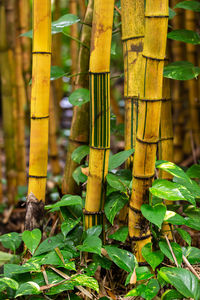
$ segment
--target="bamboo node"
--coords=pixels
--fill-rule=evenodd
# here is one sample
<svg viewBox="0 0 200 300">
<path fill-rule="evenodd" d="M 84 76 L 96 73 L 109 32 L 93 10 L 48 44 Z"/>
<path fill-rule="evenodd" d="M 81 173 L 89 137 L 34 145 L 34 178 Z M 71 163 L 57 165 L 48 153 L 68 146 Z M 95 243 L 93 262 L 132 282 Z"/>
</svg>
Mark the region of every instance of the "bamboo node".
<svg viewBox="0 0 200 300">
<path fill-rule="evenodd" d="M 145 176 L 146 175 L 142 176 L 134 176 L 135 179 L 142 180 L 146 180 L 153 179 L 155 176 L 155 172 L 154 174 Z"/>
<path fill-rule="evenodd" d="M 148 235 L 143 236 L 139 237 L 137 237 L 135 236 L 129 238 L 133 241 L 140 241 L 151 238 L 153 236 L 150 234 Z"/>
<path fill-rule="evenodd" d="M 48 116 L 40 117 L 31 116 L 31 119 L 36 120 L 41 119 L 45 119 L 49 118 L 49 114 Z"/>
<path fill-rule="evenodd" d="M 143 57 L 147 59 L 158 61 L 165 61 L 165 58 L 158 58 L 147 56 L 143 54 L 142 55 Z"/>
<path fill-rule="evenodd" d="M 137 100 L 147 102 L 161 102 L 166 100 L 164 98 L 158 99 L 148 99 L 142 98 L 144 99 L 140 98 Z"/>
<path fill-rule="evenodd" d="M 86 215 L 100 215 L 104 214 L 104 210 L 96 211 L 97 212 L 88 211 L 85 209 L 83 209 L 83 214 Z"/>
<path fill-rule="evenodd" d="M 125 37 L 127 36 L 123 37 L 122 38 L 121 40 L 124 42 L 130 40 L 139 39 L 144 38 L 144 35 L 139 35 L 137 36 L 129 36 Z"/>
<path fill-rule="evenodd" d="M 93 72 L 89 71 L 89 75 L 93 75 L 92 74 L 96 75 L 101 74 L 99 75 L 104 74 L 110 74 L 110 71 L 100 72 Z"/>
<path fill-rule="evenodd" d="M 164 138 L 160 138 L 160 143 L 162 141 L 169 140 L 173 140 L 175 138 L 171 137 L 165 137 L 167 138 L 162 137 Z"/>
<path fill-rule="evenodd" d="M 145 17 L 148 18 L 169 18 L 169 15 L 149 15 L 145 14 Z"/>
<path fill-rule="evenodd" d="M 44 176 L 32 175 L 29 174 L 28 177 L 31 178 L 36 178 L 41 179 L 39 178 L 43 179 L 41 178 L 47 178 L 47 176 Z"/>
<path fill-rule="evenodd" d="M 128 206 L 131 210 L 137 214 L 141 214 L 141 210 L 139 210 L 135 208 L 129 204 Z"/>
<path fill-rule="evenodd" d="M 155 141 L 149 141 L 141 140 L 140 138 L 136 137 L 136 140 L 142 143 L 147 144 L 157 144 L 159 141 L 159 139 Z"/>
<path fill-rule="evenodd" d="M 52 53 L 51 52 L 43 51 L 33 51 L 32 54 L 47 54 L 51 55 Z"/>
</svg>

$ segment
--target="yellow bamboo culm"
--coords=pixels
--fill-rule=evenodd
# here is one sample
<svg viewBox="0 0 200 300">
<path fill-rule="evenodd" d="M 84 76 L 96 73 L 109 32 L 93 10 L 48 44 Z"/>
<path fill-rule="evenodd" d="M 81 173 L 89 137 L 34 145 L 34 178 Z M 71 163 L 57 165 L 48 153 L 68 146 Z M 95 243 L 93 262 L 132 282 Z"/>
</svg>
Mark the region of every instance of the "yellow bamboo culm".
<svg viewBox="0 0 200 300">
<path fill-rule="evenodd" d="M 149 203 L 149 188 L 151 185 L 154 177 L 157 146 L 159 135 L 160 117 L 162 98 L 163 75 L 164 61 L 166 48 L 168 21 L 168 0 L 149 0 L 146 2 L 145 21 L 145 30 L 144 47 L 141 65 L 141 72 L 139 88 L 139 107 L 138 126 L 134 159 L 132 192 L 129 209 L 129 235 L 133 242 L 133 249 L 139 263 L 144 261 L 141 251 L 143 246 L 151 241 L 151 236 L 149 228 L 149 222 L 141 215 L 141 205 L 145 203 Z"/>
<path fill-rule="evenodd" d="M 77 72 L 77 67 L 78 49 L 76 40 L 70 39 L 70 48 L 71 66 L 71 74 L 76 74 Z M 77 15 L 77 0 L 69 0 L 69 5 L 70 13 L 76 15 Z M 79 37 L 78 36 L 78 26 L 76 22 L 75 24 L 71 25 L 70 28 L 70 35 L 75 38 Z M 75 77 L 72 77 L 71 83 L 72 85 L 72 90 L 76 89 L 75 88 Z"/>
<path fill-rule="evenodd" d="M 31 113 L 31 122 L 30 145 L 29 170 L 29 179 L 28 194 L 33 193 L 35 197 L 39 200 L 45 201 L 46 180 L 47 172 L 48 148 L 48 138 L 49 116 L 49 106 L 50 84 L 51 49 L 51 0 L 34 0 L 33 5 L 33 54 L 32 77 Z"/>
<path fill-rule="evenodd" d="M 71 159 L 71 155 L 75 149 L 84 144 L 89 145 L 89 102 L 80 106 L 73 106 L 73 116 L 71 125 L 69 142 L 64 173 L 62 185 L 62 194 L 80 194 L 81 190 L 73 178 L 73 173 L 78 166 L 78 164 Z M 76 89 L 81 88 L 89 88 L 89 74 L 86 75 L 89 69 L 89 57 L 90 53 L 89 49 L 90 47 L 91 33 L 91 29 L 93 13 L 94 0 L 89 0 L 85 16 L 80 39 L 83 44 L 80 45 L 78 60 L 78 71 L 79 75 L 76 77 L 75 86 Z M 88 45 L 88 48 L 82 45 Z"/>
<path fill-rule="evenodd" d="M 127 150 L 135 148 L 136 138 L 136 134 L 138 123 L 138 106 L 139 84 L 139 76 L 142 56 L 144 36 L 144 0 L 137 1 L 133 0 L 121 0 L 122 36 L 123 47 L 124 67 L 124 88 L 125 110 L 125 149 Z M 127 168 L 132 168 L 133 157 L 130 157 L 125 164 Z"/>
<path fill-rule="evenodd" d="M 12 67 L 10 63 L 9 55 L 9 51 L 7 41 L 6 22 L 5 5 L 5 1 L 0 1 L 0 64 L 1 84 L 2 106 L 3 125 L 4 135 L 4 146 L 6 157 L 6 168 L 7 186 L 7 190 L 8 200 L 9 204 L 14 204 L 16 191 L 16 180 L 15 147 L 15 142 L 14 107 L 14 102 L 12 84 Z"/>
<path fill-rule="evenodd" d="M 163 99 L 161 107 L 160 131 L 160 138 L 158 146 L 159 150 L 159 160 L 163 160 L 171 162 L 173 162 L 173 131 L 172 110 L 171 96 L 170 87 L 170 80 L 166 78 L 164 78 L 163 83 Z M 164 222 L 162 229 L 163 234 L 167 235 L 169 240 L 173 240 L 172 232 L 171 228 L 167 222 Z M 172 180 L 173 176 L 167 172 L 163 171 L 164 170 L 159 170 L 159 178 L 168 180 Z M 174 202 L 165 200 L 165 204 L 167 205 L 174 204 L 172 203 Z"/>
<path fill-rule="evenodd" d="M 55 104 L 54 93 L 53 89 L 53 85 L 51 84 L 50 92 L 50 96 L 49 115 L 49 147 L 50 155 L 51 169 L 54 176 L 57 175 L 59 175 L 61 171 L 61 168 L 59 162 L 58 148 L 57 141 L 57 131 L 56 127 Z"/>
<path fill-rule="evenodd" d="M 94 7 L 92 31 L 91 43 L 90 66 L 90 92 L 91 96 L 90 105 L 90 145 L 89 172 L 85 208 L 85 227 L 86 229 L 94 225 L 101 224 L 105 197 L 105 180 L 108 170 L 108 164 L 110 144 L 110 56 L 112 32 L 114 5 L 114 0 L 96 0 L 94 3 Z"/>
</svg>

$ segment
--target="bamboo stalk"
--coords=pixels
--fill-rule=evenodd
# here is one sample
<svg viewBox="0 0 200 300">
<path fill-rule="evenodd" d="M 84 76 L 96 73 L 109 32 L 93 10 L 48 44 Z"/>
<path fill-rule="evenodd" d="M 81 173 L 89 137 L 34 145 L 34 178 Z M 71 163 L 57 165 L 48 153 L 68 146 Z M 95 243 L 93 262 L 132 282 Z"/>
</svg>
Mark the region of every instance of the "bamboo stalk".
<svg viewBox="0 0 200 300">
<path fill-rule="evenodd" d="M 50 94 L 50 98 L 49 117 L 50 117 L 49 122 L 49 143 L 50 157 L 51 167 L 53 175 L 57 175 L 60 174 L 61 170 L 61 168 L 59 162 L 58 150 L 57 139 L 56 121 L 55 114 L 55 103 L 54 98 L 53 85 L 51 84 Z"/>
<path fill-rule="evenodd" d="M 85 227 L 86 229 L 94 225 L 102 224 L 102 220 L 105 195 L 105 180 L 108 170 L 108 164 L 110 144 L 110 56 L 112 32 L 114 5 L 114 0 L 102 1 L 104 0 L 96 0 L 94 4 L 94 9 L 91 44 L 90 65 L 90 92 L 91 96 L 90 105 L 90 146 L 89 169 L 85 207 Z"/>
<path fill-rule="evenodd" d="M 71 66 L 71 74 L 76 74 L 77 72 L 77 66 L 78 50 L 76 41 L 72 39 L 70 39 L 70 48 Z M 69 9 L 71 14 L 77 15 L 77 0 L 69 0 Z M 75 38 L 79 37 L 78 36 L 78 34 L 77 29 L 78 31 L 77 23 L 70 26 L 70 35 Z M 73 76 L 71 81 L 72 87 L 72 92 L 75 88 L 75 79 Z"/>
<path fill-rule="evenodd" d="M 138 106 L 139 84 L 139 77 L 138 75 L 140 71 L 143 47 L 144 37 L 144 0 L 137 1 L 133 0 L 122 0 L 121 3 L 122 34 L 123 49 L 124 63 L 124 88 L 125 110 L 125 149 L 127 150 L 135 148 L 136 138 L 136 134 L 138 123 Z M 133 156 L 127 160 L 126 164 L 126 168 L 132 168 Z"/>
<path fill-rule="evenodd" d="M 86 9 L 85 0 L 79 0 L 79 6 L 81 18 L 83 21 L 86 11 Z"/>
<path fill-rule="evenodd" d="M 89 102 L 80 107 L 76 106 L 73 109 L 73 116 L 72 121 L 68 148 L 63 180 L 62 185 L 62 190 L 63 194 L 80 194 L 80 189 L 74 180 L 72 176 L 73 172 L 78 166 L 78 164 L 71 160 L 71 154 L 75 149 L 84 144 L 89 145 Z M 89 50 L 81 44 L 80 47 L 78 61 L 78 73 L 82 73 L 77 76 L 75 83 L 76 88 L 89 88 L 89 76 L 84 74 L 88 72 L 89 66 Z M 91 38 L 91 26 L 85 24 L 92 24 L 93 10 L 93 6 L 94 0 L 90 0 L 88 4 L 81 35 L 81 42 L 89 47 Z"/>
<path fill-rule="evenodd" d="M 4 146 L 6 157 L 6 168 L 7 186 L 7 190 L 8 200 L 9 204 L 13 204 L 15 200 L 16 188 L 16 176 L 15 153 L 15 138 L 14 115 L 14 102 L 11 77 L 12 78 L 11 68 L 9 56 L 9 51 L 7 43 L 6 21 L 5 8 L 5 1 L 0 1 L 0 64 L 1 84 L 2 106 L 3 125 L 4 135 Z"/>
<path fill-rule="evenodd" d="M 168 161 L 173 162 L 173 132 L 172 111 L 171 95 L 170 88 L 170 80 L 166 78 L 164 78 L 163 83 L 163 97 L 164 101 L 162 101 L 161 108 L 160 130 L 160 138 L 158 146 L 159 150 L 159 159 Z M 162 229 L 163 234 L 167 236 L 171 241 L 173 238 L 170 225 L 166 222 L 164 222 Z M 163 171 L 164 170 L 159 170 L 159 178 L 168 180 L 172 180 L 173 176 L 167 172 Z M 168 205 L 172 204 L 174 202 L 165 200 L 165 204 Z"/>
<path fill-rule="evenodd" d="M 143 246 L 151 241 L 151 236 L 149 228 L 149 222 L 141 215 L 141 205 L 145 203 L 149 203 L 149 195 L 148 190 L 152 183 L 154 176 L 155 162 L 159 133 L 160 117 L 162 97 L 163 74 L 164 60 L 166 48 L 168 21 L 168 0 L 161 1 L 159 0 L 149 0 L 146 2 L 145 23 L 145 30 L 144 47 L 141 65 L 141 72 L 139 90 L 140 94 L 139 101 L 139 118 L 134 159 L 132 193 L 130 202 L 129 217 L 129 235 L 133 242 L 134 251 L 138 262 L 144 261 L 141 252 Z"/>
<path fill-rule="evenodd" d="M 31 108 L 31 122 L 30 145 L 29 168 L 29 177 L 28 194 L 32 193 L 37 199 L 45 202 L 46 179 L 47 171 L 48 149 L 48 135 L 49 113 L 49 104 L 50 82 L 51 51 L 51 0 L 34 0 L 33 5 L 33 50 L 32 83 Z"/>
</svg>

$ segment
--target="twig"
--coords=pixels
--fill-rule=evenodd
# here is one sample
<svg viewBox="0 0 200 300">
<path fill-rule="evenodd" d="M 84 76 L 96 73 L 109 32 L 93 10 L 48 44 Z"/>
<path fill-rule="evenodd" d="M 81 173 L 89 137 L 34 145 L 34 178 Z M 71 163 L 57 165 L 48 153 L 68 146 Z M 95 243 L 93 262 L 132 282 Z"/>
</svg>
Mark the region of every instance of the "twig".
<svg viewBox="0 0 200 300">
<path fill-rule="evenodd" d="M 191 144 L 193 159 L 195 165 L 197 162 L 197 160 L 195 150 L 194 140 L 192 131 L 190 131 Z"/>
<path fill-rule="evenodd" d="M 192 266 L 184 255 L 183 256 L 183 260 L 184 262 L 190 270 L 198 279 L 199 281 L 200 279 L 200 277 Z"/>
<path fill-rule="evenodd" d="M 121 15 L 121 12 L 119 8 L 115 5 L 114 7 L 117 12 Z"/>
<path fill-rule="evenodd" d="M 177 260 L 172 248 L 169 240 L 167 236 L 165 234 L 165 238 L 166 240 L 172 255 L 175 263 L 178 268 L 179 266 Z"/>
</svg>

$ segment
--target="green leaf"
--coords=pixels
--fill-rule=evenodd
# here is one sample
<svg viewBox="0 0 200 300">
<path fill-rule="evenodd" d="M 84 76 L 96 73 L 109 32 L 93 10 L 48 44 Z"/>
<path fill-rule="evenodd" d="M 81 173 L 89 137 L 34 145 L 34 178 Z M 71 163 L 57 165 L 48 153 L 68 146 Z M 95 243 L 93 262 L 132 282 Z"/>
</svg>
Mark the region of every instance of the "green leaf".
<svg viewBox="0 0 200 300">
<path fill-rule="evenodd" d="M 147 262 L 149 263 L 153 270 L 163 261 L 164 257 L 163 253 L 160 250 L 152 252 L 152 243 L 147 243 L 142 249 L 142 255 Z"/>
<path fill-rule="evenodd" d="M 35 263 L 30 263 L 28 262 L 22 265 L 10 264 L 8 264 L 4 265 L 4 274 L 7 278 L 8 277 L 18 274 L 22 274 L 30 272 L 41 272 L 40 267 L 40 265 Z"/>
<path fill-rule="evenodd" d="M 80 164 L 81 160 L 86 156 L 89 154 L 89 146 L 87 145 L 83 145 L 79 147 L 74 150 L 71 156 L 72 160 L 79 164 Z"/>
<path fill-rule="evenodd" d="M 152 194 L 157 197 L 168 200 L 172 201 L 183 200 L 187 201 L 195 205 L 196 204 L 195 199 L 188 189 L 183 186 L 183 185 L 163 179 L 157 179 L 159 180 L 155 180 L 151 188 L 149 189 Z"/>
<path fill-rule="evenodd" d="M 2 286 L 0 287 L 0 291 L 1 291 L 8 287 L 12 289 L 17 290 L 19 286 L 18 282 L 12 279 L 7 277 L 2 277 L 4 278 L 0 278 L 0 283 Z"/>
<path fill-rule="evenodd" d="M 181 8 L 191 10 L 196 12 L 200 12 L 200 3 L 197 1 L 183 1 L 178 3 L 177 3 L 174 8 Z"/>
<path fill-rule="evenodd" d="M 111 264 L 112 264 L 110 260 L 105 257 L 102 257 L 98 255 L 94 254 L 93 257 L 93 261 L 95 262 L 103 268 L 107 270 L 109 270 L 111 266 Z"/>
<path fill-rule="evenodd" d="M 32 281 L 30 281 L 25 283 L 24 283 L 21 285 L 20 286 L 16 293 L 15 298 L 20 297 L 18 296 L 29 295 L 37 294 L 41 293 L 40 288 L 40 286 L 36 283 Z"/>
<path fill-rule="evenodd" d="M 188 261 L 192 264 L 199 264 L 200 262 L 200 249 L 195 247 L 189 247 L 186 249 L 187 248 L 182 248 L 186 251 L 184 251 L 184 255 L 187 257 Z"/>
<path fill-rule="evenodd" d="M 171 63 L 164 67 L 164 77 L 176 80 L 189 80 L 195 78 L 197 78 L 200 73 L 200 67 L 195 67 L 192 63 L 185 61 L 177 61 L 179 62 L 175 62 Z"/>
<path fill-rule="evenodd" d="M 170 290 L 165 291 L 161 297 L 161 300 L 172 300 L 179 299 L 183 299 L 183 295 L 178 292 L 179 291 L 173 290 L 172 289 Z"/>
<path fill-rule="evenodd" d="M 186 222 L 184 218 L 178 214 L 173 211 L 166 211 L 165 217 L 164 220 L 165 221 L 171 224 L 176 225 L 182 225 L 186 224 Z"/>
<path fill-rule="evenodd" d="M 200 221 L 199 219 L 191 218 L 187 218 L 186 216 L 185 221 L 185 225 L 189 227 L 199 231 L 200 229 Z"/>
<path fill-rule="evenodd" d="M 124 163 L 128 158 L 128 157 L 134 153 L 134 149 L 132 149 L 128 150 L 122 151 L 116 154 L 111 156 L 109 159 L 109 163 L 108 170 L 110 171 L 117 168 L 118 167 Z"/>
<path fill-rule="evenodd" d="M 127 238 L 128 234 L 128 227 L 126 226 L 124 226 L 120 228 L 113 234 L 109 235 L 109 238 L 114 239 L 118 241 L 125 242 Z"/>
<path fill-rule="evenodd" d="M 180 235 L 185 242 L 186 240 L 186 242 L 190 247 L 191 245 L 192 240 L 190 234 L 186 231 L 180 228 L 176 228 L 176 230 Z"/>
<path fill-rule="evenodd" d="M 149 268 L 144 266 L 145 267 L 136 267 L 136 269 L 135 269 L 137 281 L 146 280 L 147 280 L 153 277 L 155 275 L 150 272 Z M 125 286 L 130 283 L 130 278 L 131 280 L 132 273 L 130 273 L 127 277 L 126 279 Z"/>
<path fill-rule="evenodd" d="M 86 232 L 88 238 L 90 236 L 95 236 L 99 237 L 102 232 L 102 225 L 98 225 L 94 226 L 90 227 L 92 228 L 88 228 Z"/>
<path fill-rule="evenodd" d="M 134 255 L 130 252 L 126 250 L 120 249 L 114 246 L 107 246 L 103 247 L 105 248 L 109 256 L 112 260 L 118 267 L 123 269 L 128 272 L 132 272 L 134 269 L 136 265 L 136 259 Z"/>
<path fill-rule="evenodd" d="M 82 207 L 82 200 L 80 196 L 70 195 L 66 195 L 62 197 L 62 199 L 54 204 L 45 206 L 45 209 L 50 209 L 59 207 L 68 206 L 77 205 L 81 205 Z"/>
<path fill-rule="evenodd" d="M 107 173 L 106 179 L 109 185 L 115 189 L 121 192 L 122 192 L 126 193 L 128 189 L 128 185 L 127 187 L 125 183 L 124 183 L 122 178 L 121 177 L 111 173 L 109 173 L 108 175 Z"/>
<path fill-rule="evenodd" d="M 97 269 L 99 265 L 98 263 L 94 262 L 90 264 L 89 264 L 87 268 L 86 267 L 85 271 L 88 276 L 94 276 Z"/>
<path fill-rule="evenodd" d="M 34 254 L 34 256 L 40 255 L 44 253 L 48 252 L 57 247 L 59 248 L 64 246 L 63 234 L 58 234 L 58 235 L 48 238 L 41 243 L 37 249 Z"/>
<path fill-rule="evenodd" d="M 95 253 L 99 255 L 101 255 L 102 242 L 100 238 L 94 235 L 95 236 L 90 236 L 86 237 L 86 238 L 83 243 L 83 245 L 76 246 L 78 247 L 76 248 L 83 252 Z"/>
<path fill-rule="evenodd" d="M 174 242 L 172 242 L 170 243 L 174 254 L 176 258 L 179 265 L 181 265 L 182 261 L 182 249 L 180 245 Z M 166 257 L 168 257 L 173 263 L 174 261 L 172 254 L 166 241 L 160 241 L 159 244 L 160 249 Z"/>
<path fill-rule="evenodd" d="M 0 237 L 0 241 L 4 247 L 4 248 L 8 249 L 12 249 L 10 250 L 15 251 L 18 247 L 19 249 L 19 247 L 21 243 L 21 238 L 19 234 L 20 233 L 12 232 L 11 233 L 5 234 L 1 236 Z"/>
<path fill-rule="evenodd" d="M 60 67 L 58 66 L 51 66 L 51 72 L 50 77 L 51 81 L 61 78 L 65 76 L 66 76 L 67 73 Z"/>
<path fill-rule="evenodd" d="M 147 204 L 143 204 L 141 207 L 141 211 L 144 217 L 152 223 L 159 227 L 161 229 L 162 224 L 165 216 L 166 210 L 166 206 L 165 206 L 162 204 L 158 204 L 153 207 Z"/>
<path fill-rule="evenodd" d="M 200 208 L 190 205 L 188 206 L 184 209 L 184 213 L 189 217 L 193 219 L 197 219 L 198 221 L 200 218 Z"/>
<path fill-rule="evenodd" d="M 73 178 L 78 185 L 81 183 L 83 183 L 87 181 L 87 176 L 84 174 L 83 174 L 81 170 L 84 166 L 85 165 L 80 165 L 82 166 L 77 167 L 74 171 L 72 175 L 73 177 Z"/>
<path fill-rule="evenodd" d="M 74 106 L 81 106 L 86 103 L 90 101 L 90 94 L 88 89 L 82 88 L 78 88 L 80 89 L 76 89 L 69 97 L 69 102 Z"/>
<path fill-rule="evenodd" d="M 169 20 L 173 19 L 176 15 L 176 12 L 172 9 L 169 7 Z"/>
<path fill-rule="evenodd" d="M 200 165 L 194 164 L 196 165 L 192 165 L 186 172 L 187 175 L 191 178 L 200 178 Z"/>
<path fill-rule="evenodd" d="M 144 295 L 145 295 L 145 299 L 147 300 L 151 300 L 152 299 L 156 296 L 160 289 L 160 287 L 157 279 L 149 279 L 151 280 L 147 283 Z"/>
<path fill-rule="evenodd" d="M 86 286 L 87 287 L 91 288 L 97 292 L 97 293 L 99 292 L 99 288 L 97 280 L 84 274 L 77 274 L 79 275 L 75 275 L 71 277 L 71 280 L 75 281 L 76 285 Z"/>
<path fill-rule="evenodd" d="M 1 266 L 7 263 L 11 260 L 13 259 L 14 255 L 0 251 L 0 266 Z"/>
<path fill-rule="evenodd" d="M 163 267 L 158 271 L 160 275 L 165 281 L 173 286 L 182 294 L 187 298 L 192 298 L 196 300 L 200 299 L 200 284 L 196 276 L 192 274 L 189 270 L 181 268 L 171 268 Z"/>
<path fill-rule="evenodd" d="M 196 45 L 200 44 L 200 37 L 198 33 L 194 31 L 190 30 L 182 29 L 177 29 L 179 30 L 174 30 L 168 33 L 168 38 L 174 40 L 183 42 L 188 43 L 195 45 Z"/>
<path fill-rule="evenodd" d="M 128 198 L 126 195 L 115 192 L 115 193 L 110 194 L 107 200 L 106 201 L 104 209 L 105 210 L 105 214 L 107 218 L 113 226 L 114 219 L 117 213 L 123 208 L 126 203 L 128 203 Z"/>
<path fill-rule="evenodd" d="M 69 232 L 74 229 L 76 225 L 78 225 L 81 219 L 82 218 L 80 218 L 76 220 L 70 219 L 65 220 L 61 225 L 61 230 L 64 236 L 66 237 Z"/>
<path fill-rule="evenodd" d="M 38 246 L 40 242 L 42 235 L 40 230 L 39 229 L 35 229 L 32 231 L 24 231 L 22 235 L 22 239 L 27 247 L 30 251 L 33 254 Z"/>
</svg>

